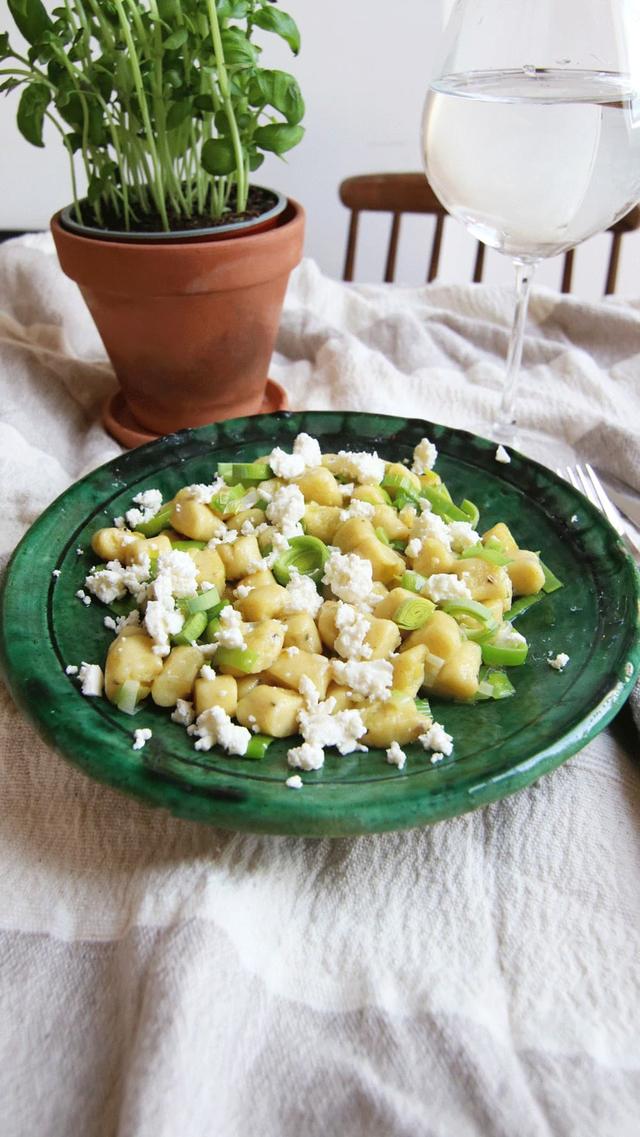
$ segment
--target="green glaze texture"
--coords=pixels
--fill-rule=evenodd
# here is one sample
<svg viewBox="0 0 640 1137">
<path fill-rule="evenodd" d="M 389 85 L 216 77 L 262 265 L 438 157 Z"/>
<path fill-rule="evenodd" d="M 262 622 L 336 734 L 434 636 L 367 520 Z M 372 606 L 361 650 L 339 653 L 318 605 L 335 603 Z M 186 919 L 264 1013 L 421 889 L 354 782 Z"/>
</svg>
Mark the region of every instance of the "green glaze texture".
<svg viewBox="0 0 640 1137">
<path fill-rule="evenodd" d="M 510 465 L 497 464 L 493 442 L 425 421 L 362 413 L 302 412 L 236 419 L 168 436 L 110 462 L 71 487 L 49 507 L 18 545 L 6 573 L 1 598 L 0 663 L 17 704 L 51 746 L 90 776 L 186 819 L 247 831 L 318 836 L 339 836 L 412 827 L 464 813 L 525 787 L 578 750 L 609 722 L 631 691 L 640 666 L 638 573 L 611 527 L 581 494 L 543 467 L 513 452 Z M 511 700 L 465 705 L 432 700 L 433 714 L 454 737 L 453 757 L 435 766 L 419 744 L 406 747 L 408 759 L 402 772 L 387 763 L 384 750 L 342 757 L 329 751 L 323 770 L 303 774 L 304 788 L 297 792 L 286 787 L 288 741 L 275 742 L 261 762 L 193 750 L 193 740 L 159 708 L 146 704 L 135 717 L 124 716 L 104 699 L 84 698 L 64 667 L 84 661 L 103 663 L 112 635 L 102 623 L 107 612 L 96 600 L 87 608 L 75 597 L 92 562 L 90 535 L 129 507 L 135 493 L 158 487 L 167 499 L 185 484 L 212 481 L 218 461 L 249 461 L 278 444 L 288 450 L 300 430 L 317 437 L 326 453 L 343 449 L 375 450 L 387 460 L 407 459 L 423 436 L 431 438 L 440 450 L 437 468 L 456 500 L 470 497 L 480 508 L 480 531 L 503 519 L 522 547 L 536 549 L 565 585 L 522 616 L 517 625 L 531 643 L 527 664 L 509 672 L 517 693 Z M 132 750 L 133 730 L 148 726 L 154 734 L 142 752 Z M 559 652 L 569 653 L 570 663 L 561 673 L 550 668 L 546 658 Z"/>
</svg>

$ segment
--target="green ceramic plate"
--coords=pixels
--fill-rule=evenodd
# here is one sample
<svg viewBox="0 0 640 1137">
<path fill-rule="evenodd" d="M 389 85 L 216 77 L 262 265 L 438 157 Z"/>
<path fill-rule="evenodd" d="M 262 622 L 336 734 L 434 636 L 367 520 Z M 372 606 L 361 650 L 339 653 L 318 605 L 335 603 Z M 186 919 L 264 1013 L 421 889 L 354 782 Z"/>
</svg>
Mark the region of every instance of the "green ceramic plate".
<svg viewBox="0 0 640 1137">
<path fill-rule="evenodd" d="M 524 787 L 574 753 L 607 724 L 629 694 L 640 663 L 638 635 L 639 577 L 612 529 L 581 495 L 541 466 L 514 454 L 510 465 L 496 464 L 494 444 L 466 433 L 419 421 L 367 414 L 309 412 L 238 419 L 167 437 L 108 463 L 69 489 L 38 520 L 16 550 L 4 581 L 0 644 L 5 674 L 18 704 L 51 746 L 91 776 L 184 818 L 250 831 L 336 836 L 409 827 L 464 813 Z M 128 507 L 134 494 L 158 486 L 168 498 L 183 484 L 211 481 L 218 460 L 250 460 L 278 443 L 287 448 L 301 429 L 319 438 L 323 450 L 376 449 L 385 459 L 405 459 L 425 434 L 435 441 L 440 453 L 438 469 L 455 497 L 470 496 L 480 508 L 482 528 L 504 519 L 523 547 L 542 550 L 545 561 L 567 585 L 532 608 L 518 623 L 532 644 L 526 665 L 510 672 L 518 693 L 513 699 L 469 706 L 433 702 L 434 713 L 456 739 L 453 758 L 433 767 L 421 746 L 410 746 L 404 771 L 388 765 L 382 750 L 342 758 L 329 753 L 323 770 L 303 775 L 303 790 L 287 789 L 286 742 L 273 744 L 266 759 L 258 763 L 213 752 L 199 757 L 185 731 L 158 708 L 147 706 L 134 718 L 121 715 L 106 700 L 84 698 L 64 669 L 70 663 L 103 661 L 112 635 L 103 626 L 105 610 L 97 601 L 87 608 L 75 596 L 90 565 L 90 535 Z M 144 751 L 132 751 L 132 731 L 147 726 L 154 732 Z M 572 658 L 564 672 L 553 671 L 545 660 L 563 650 Z"/>
</svg>

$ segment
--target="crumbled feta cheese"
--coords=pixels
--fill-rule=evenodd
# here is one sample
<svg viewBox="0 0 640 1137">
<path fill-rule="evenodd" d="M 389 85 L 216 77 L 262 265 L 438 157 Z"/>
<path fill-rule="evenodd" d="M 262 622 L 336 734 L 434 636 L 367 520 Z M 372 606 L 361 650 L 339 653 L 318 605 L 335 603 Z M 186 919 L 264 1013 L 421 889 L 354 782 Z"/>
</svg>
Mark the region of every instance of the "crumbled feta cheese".
<svg viewBox="0 0 640 1137">
<path fill-rule="evenodd" d="M 206 547 L 209 549 L 214 549 L 221 544 L 232 544 L 241 536 L 240 531 L 235 529 L 227 529 L 219 536 L 215 536 L 209 540 Z"/>
<path fill-rule="evenodd" d="M 132 508 L 125 512 L 126 522 L 131 529 L 135 529 L 137 525 L 147 522 L 157 514 L 162 504 L 163 499 L 162 494 L 158 489 L 151 489 L 137 494 L 133 499 L 134 505 L 141 508 Z"/>
<path fill-rule="evenodd" d="M 242 629 L 243 623 L 241 614 L 230 605 L 220 611 L 219 617 L 221 626 L 214 634 L 214 643 L 220 647 L 244 650 L 248 647 L 244 638 Z"/>
<path fill-rule="evenodd" d="M 213 667 L 208 664 L 204 664 L 201 668 L 199 672 L 199 678 L 207 680 L 213 680 L 217 678 L 217 675 Z"/>
<path fill-rule="evenodd" d="M 319 769 L 323 766 L 325 757 L 322 747 L 305 742 L 300 746 L 289 750 L 287 754 L 288 764 L 292 767 L 296 767 L 305 770 L 314 770 Z"/>
<path fill-rule="evenodd" d="M 214 706 L 202 712 L 198 717 L 195 723 L 188 727 L 188 733 L 197 736 L 198 740 L 195 744 L 195 749 L 201 751 L 208 751 L 215 745 L 219 745 L 229 753 L 241 756 L 245 755 L 251 738 L 251 733 L 247 728 L 234 724 L 228 714 L 220 706 Z"/>
<path fill-rule="evenodd" d="M 560 671 L 564 669 L 571 659 L 567 653 L 560 653 L 554 658 L 548 658 L 547 662 L 551 668 Z"/>
<path fill-rule="evenodd" d="M 414 449 L 413 456 L 412 472 L 420 476 L 434 467 L 438 454 L 437 447 L 427 438 L 423 438 Z"/>
<path fill-rule="evenodd" d="M 507 464 L 511 462 L 511 458 L 508 452 L 503 445 L 499 445 L 496 450 L 495 455 L 495 460 L 500 463 Z"/>
<path fill-rule="evenodd" d="M 334 643 L 334 650 L 346 660 L 370 659 L 372 652 L 371 646 L 364 641 L 371 627 L 371 622 L 365 615 L 358 611 L 351 605 L 338 601 L 335 618 L 335 625 L 338 633 Z"/>
<path fill-rule="evenodd" d="M 393 666 L 389 661 L 380 659 L 366 662 L 355 661 L 351 660 L 346 662 L 331 660 L 331 671 L 336 682 L 342 686 L 349 688 L 354 694 L 359 695 L 370 701 L 385 701 L 389 699 L 391 686 L 393 678 Z"/>
<path fill-rule="evenodd" d="M 292 775 L 286 779 L 285 784 L 288 788 L 297 789 L 303 788 L 303 784 L 302 780 L 299 775 Z"/>
<path fill-rule="evenodd" d="M 134 741 L 132 745 L 132 750 L 140 750 L 145 746 L 147 741 L 151 739 L 152 735 L 152 730 L 147 728 L 142 728 L 134 730 Z"/>
<path fill-rule="evenodd" d="M 78 674 L 79 668 L 75 665 L 67 665 L 65 669 L 65 673 L 70 676 L 74 676 Z"/>
<path fill-rule="evenodd" d="M 139 559 L 127 565 L 123 565 L 117 560 L 108 561 L 104 568 L 88 574 L 84 583 L 86 588 L 105 604 L 109 604 L 118 599 L 122 599 L 128 592 L 134 596 L 137 603 L 141 603 L 146 594 L 146 583 L 149 579 L 151 568 L 150 558 L 146 553 L 142 553 Z"/>
<path fill-rule="evenodd" d="M 116 632 L 117 628 L 116 622 L 114 618 L 109 616 L 105 616 L 103 620 L 103 624 L 106 629 Z"/>
<path fill-rule="evenodd" d="M 411 538 L 432 539 L 439 540 L 446 548 L 450 548 L 451 542 L 449 527 L 441 517 L 431 511 L 430 507 L 423 510 L 420 515 L 415 518 L 411 531 Z"/>
<path fill-rule="evenodd" d="M 57 569 L 54 569 L 51 574 L 54 578 L 58 578 L 61 574 L 61 570 Z"/>
<path fill-rule="evenodd" d="M 498 646 L 511 648 L 520 647 L 526 644 L 526 640 L 524 636 L 515 629 L 510 623 L 506 622 L 500 626 L 493 639 L 493 643 Z"/>
<path fill-rule="evenodd" d="M 83 555 L 84 551 L 83 548 L 79 547 L 77 547 L 76 550 L 76 555 L 80 556 Z"/>
<path fill-rule="evenodd" d="M 356 485 L 352 482 L 350 483 L 339 483 L 338 488 L 340 492 L 343 497 L 350 497 L 353 493 Z"/>
<path fill-rule="evenodd" d="M 373 585 L 372 565 L 370 561 L 353 553 L 344 554 L 334 550 L 325 563 L 322 583 L 326 584 L 337 598 L 359 607 L 372 607 L 371 593 Z M 373 603 L 378 599 L 374 596 Z"/>
<path fill-rule="evenodd" d="M 203 593 L 208 591 L 215 587 L 211 582 L 207 581 L 201 581 L 198 585 L 199 591 Z"/>
<path fill-rule="evenodd" d="M 117 617 L 115 622 L 116 626 L 115 630 L 118 635 L 124 626 L 136 626 L 140 624 L 140 613 L 136 608 L 127 615 Z"/>
<path fill-rule="evenodd" d="M 426 596 L 437 604 L 447 600 L 462 599 L 470 599 L 472 595 L 470 590 L 464 580 L 458 579 L 454 574 L 440 573 L 429 576 L 421 591 L 421 595 Z"/>
<path fill-rule="evenodd" d="M 342 755 L 365 749 L 356 741 L 366 733 L 366 727 L 359 712 L 353 709 L 345 710 L 335 713 L 335 699 L 331 697 L 323 702 L 319 701 L 317 690 L 305 675 L 307 685 L 303 690 L 303 682 L 300 683 L 300 691 L 305 699 L 305 706 L 298 714 L 299 729 L 305 742 L 318 749 L 335 746 Z M 297 764 L 291 761 L 291 751 L 289 751 L 289 764 Z"/>
<path fill-rule="evenodd" d="M 252 521 L 247 518 L 242 524 L 240 528 L 240 534 L 243 536 L 248 536 L 254 534 L 256 531 L 256 527 Z"/>
<path fill-rule="evenodd" d="M 323 601 L 313 580 L 308 576 L 298 573 L 292 574 L 286 586 L 286 597 L 284 603 L 286 615 L 301 612 L 307 612 L 315 619 Z"/>
<path fill-rule="evenodd" d="M 267 518 L 275 528 L 279 530 L 282 535 L 288 537 L 302 534 L 302 529 L 299 523 L 304 515 L 306 507 L 304 497 L 298 486 L 289 485 L 278 488 L 267 506 L 266 513 Z"/>
<path fill-rule="evenodd" d="M 182 598 L 195 595 L 197 591 L 197 577 L 198 571 L 195 563 L 188 553 L 173 549 L 167 552 L 163 552 L 158 556 L 156 581 L 162 577 L 168 581 L 172 595 L 178 598 Z"/>
<path fill-rule="evenodd" d="M 318 690 L 313 682 L 307 675 L 304 674 L 300 677 L 298 689 L 303 698 L 308 709 L 317 706 L 319 702 L 319 695 Z"/>
<path fill-rule="evenodd" d="M 252 585 L 241 585 L 243 584 L 237 586 L 233 593 L 235 597 L 239 599 L 243 599 L 247 597 L 253 589 L 255 587 Z"/>
<path fill-rule="evenodd" d="M 472 546 L 477 544 L 480 540 L 479 535 L 469 522 L 455 521 L 448 524 L 448 531 L 451 547 L 454 551 L 459 553 Z"/>
<path fill-rule="evenodd" d="M 431 754 L 430 759 L 431 764 L 436 764 L 444 759 L 444 754 L 440 752 L 435 752 Z"/>
<path fill-rule="evenodd" d="M 117 516 L 113 518 L 113 527 L 120 529 L 125 528 L 125 521 L 123 516 Z"/>
<path fill-rule="evenodd" d="M 193 704 L 191 701 L 178 698 L 176 704 L 175 708 L 170 716 L 173 721 L 180 725 L 187 727 L 193 723 L 195 715 L 194 716 Z"/>
<path fill-rule="evenodd" d="M 81 684 L 81 691 L 84 696 L 92 697 L 101 696 L 103 689 L 104 677 L 101 667 L 96 664 L 89 664 L 82 661 L 78 674 L 78 679 Z"/>
<path fill-rule="evenodd" d="M 452 752 L 453 748 L 453 737 L 449 735 L 441 724 L 434 722 L 427 732 L 419 736 L 419 740 L 425 749 L 430 749 L 443 755 L 449 756 Z"/>
<path fill-rule="evenodd" d="M 184 616 L 176 607 L 175 602 L 171 589 L 171 576 L 169 572 L 165 573 L 159 573 L 151 586 L 151 598 L 147 604 L 143 623 L 147 632 L 154 641 L 153 652 L 161 656 L 168 655 L 170 650 L 169 637 L 181 631 L 184 621 Z"/>
<path fill-rule="evenodd" d="M 357 499 L 353 499 L 346 509 L 341 509 L 339 517 L 342 522 L 346 521 L 352 518 L 373 519 L 375 512 L 375 506 L 368 502 Z"/>
<path fill-rule="evenodd" d="M 304 461 L 304 466 L 311 469 L 319 467 L 322 462 L 322 455 L 319 443 L 316 439 L 302 431 L 296 438 L 293 445 L 293 454 L 302 457 Z"/>
<path fill-rule="evenodd" d="M 360 452 L 352 452 L 342 450 L 338 452 L 338 458 L 342 460 L 338 470 L 354 481 L 363 484 L 379 484 L 385 476 L 385 463 L 376 453 Z"/>
<path fill-rule="evenodd" d="M 274 476 L 287 480 L 300 476 L 303 472 L 305 467 L 305 463 L 303 455 L 299 453 L 288 454 L 279 447 L 274 448 L 269 456 L 268 461 Z"/>
<path fill-rule="evenodd" d="M 400 770 L 403 769 L 406 762 L 406 754 L 400 747 L 397 741 L 393 740 L 386 752 L 386 759 L 389 764 L 395 764 Z"/>
<path fill-rule="evenodd" d="M 414 537 L 409 540 L 406 546 L 405 552 L 408 558 L 414 559 L 418 557 L 422 550 L 423 542 L 420 537 Z"/>
<path fill-rule="evenodd" d="M 197 483 L 188 486 L 182 491 L 184 496 L 192 499 L 200 504 L 209 505 L 214 495 L 218 493 L 225 487 L 225 483 L 222 478 L 218 477 L 210 484 Z"/>
<path fill-rule="evenodd" d="M 281 553 L 289 549 L 289 539 L 281 533 L 267 525 L 264 530 L 268 531 L 272 543 L 271 550 L 263 559 L 263 563 L 261 567 L 272 568 L 275 562 L 279 557 Z"/>
</svg>

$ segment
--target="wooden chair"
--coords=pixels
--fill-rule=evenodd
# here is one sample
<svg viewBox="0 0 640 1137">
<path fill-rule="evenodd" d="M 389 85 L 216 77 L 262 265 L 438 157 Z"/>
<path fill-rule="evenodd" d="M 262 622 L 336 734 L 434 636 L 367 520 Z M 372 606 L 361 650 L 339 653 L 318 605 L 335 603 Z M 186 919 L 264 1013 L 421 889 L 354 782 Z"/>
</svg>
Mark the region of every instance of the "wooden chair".
<svg viewBox="0 0 640 1137">
<path fill-rule="evenodd" d="M 356 252 L 360 212 L 384 212 L 393 215 L 385 265 L 384 282 L 394 281 L 402 214 L 435 214 L 436 222 L 427 275 L 427 282 L 433 281 L 438 274 L 445 217 L 449 216 L 423 174 L 412 173 L 386 173 L 355 176 L 345 179 L 339 187 L 340 200 L 351 212 L 345 261 L 342 280 L 352 282 Z M 628 232 L 640 228 L 640 206 L 636 206 L 608 231 L 613 235 L 604 294 L 614 293 L 615 289 L 622 236 Z M 571 249 L 565 254 L 561 292 L 570 292 L 575 250 Z M 478 242 L 472 281 L 482 282 L 486 246 Z"/>
</svg>

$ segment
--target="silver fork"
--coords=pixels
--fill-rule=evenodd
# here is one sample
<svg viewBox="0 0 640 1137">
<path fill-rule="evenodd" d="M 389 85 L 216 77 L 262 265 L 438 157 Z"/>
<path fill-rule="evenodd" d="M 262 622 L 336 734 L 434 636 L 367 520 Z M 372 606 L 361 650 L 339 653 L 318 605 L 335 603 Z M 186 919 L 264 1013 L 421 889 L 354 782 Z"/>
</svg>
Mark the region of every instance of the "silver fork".
<svg viewBox="0 0 640 1137">
<path fill-rule="evenodd" d="M 607 494 L 598 476 L 589 464 L 585 462 L 584 466 L 578 464 L 557 470 L 558 474 L 583 493 L 592 504 L 602 512 L 621 539 L 625 546 L 639 564 L 640 562 L 640 544 L 625 522 L 622 516 Z"/>
</svg>

